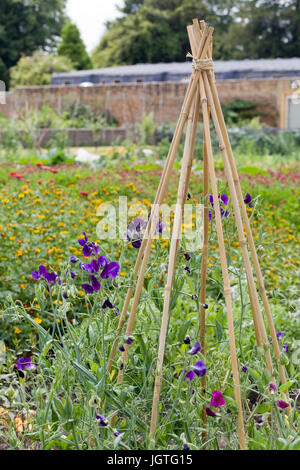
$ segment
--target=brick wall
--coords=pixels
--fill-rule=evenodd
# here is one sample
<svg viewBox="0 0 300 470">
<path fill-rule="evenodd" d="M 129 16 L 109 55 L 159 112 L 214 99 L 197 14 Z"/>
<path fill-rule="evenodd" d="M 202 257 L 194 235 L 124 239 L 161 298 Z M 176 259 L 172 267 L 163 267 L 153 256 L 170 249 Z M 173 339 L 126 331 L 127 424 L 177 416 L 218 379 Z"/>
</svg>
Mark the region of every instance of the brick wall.
<svg viewBox="0 0 300 470">
<path fill-rule="evenodd" d="M 115 117 L 120 125 L 128 123 L 140 122 L 145 115 L 153 110 L 156 123 L 177 120 L 187 87 L 187 83 L 159 82 L 143 83 L 96 85 L 92 87 L 64 86 L 24 87 L 8 93 L 5 105 L 0 105 L 0 109 L 6 117 L 12 117 L 32 109 L 37 109 L 44 103 L 48 103 L 59 113 L 67 109 L 73 103 L 78 102 L 89 105 L 96 110 L 105 109 Z M 221 102 L 226 103 L 238 98 L 258 103 L 260 110 L 266 113 L 264 121 L 271 125 L 280 125 L 280 115 L 282 103 L 282 96 L 286 96 L 290 87 L 290 79 L 262 79 L 256 80 L 251 79 L 247 80 L 225 80 L 216 82 Z"/>
</svg>

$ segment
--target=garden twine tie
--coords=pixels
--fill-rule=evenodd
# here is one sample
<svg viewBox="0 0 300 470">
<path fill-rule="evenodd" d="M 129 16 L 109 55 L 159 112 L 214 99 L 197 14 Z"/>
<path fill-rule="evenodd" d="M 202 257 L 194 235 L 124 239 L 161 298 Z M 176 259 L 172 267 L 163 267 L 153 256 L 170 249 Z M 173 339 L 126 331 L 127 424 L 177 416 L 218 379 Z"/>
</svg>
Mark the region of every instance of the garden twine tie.
<svg viewBox="0 0 300 470">
<path fill-rule="evenodd" d="M 186 57 L 190 57 L 193 59 L 192 64 L 193 70 L 196 71 L 202 71 L 200 72 L 206 71 L 213 70 L 214 66 L 214 63 L 212 59 L 199 59 L 195 57 L 190 53 L 188 53 Z"/>
</svg>

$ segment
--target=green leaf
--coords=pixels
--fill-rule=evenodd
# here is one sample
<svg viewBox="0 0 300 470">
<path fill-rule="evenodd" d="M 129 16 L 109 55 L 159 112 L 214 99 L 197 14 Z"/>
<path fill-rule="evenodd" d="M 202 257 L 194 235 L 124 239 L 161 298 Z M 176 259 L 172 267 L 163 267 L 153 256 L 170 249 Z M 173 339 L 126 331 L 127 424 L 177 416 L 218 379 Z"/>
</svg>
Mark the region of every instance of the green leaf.
<svg viewBox="0 0 300 470">
<path fill-rule="evenodd" d="M 280 391 L 283 392 L 287 390 L 292 386 L 294 382 L 293 381 L 290 381 L 286 382 L 287 383 L 281 385 L 279 388 Z"/>
</svg>

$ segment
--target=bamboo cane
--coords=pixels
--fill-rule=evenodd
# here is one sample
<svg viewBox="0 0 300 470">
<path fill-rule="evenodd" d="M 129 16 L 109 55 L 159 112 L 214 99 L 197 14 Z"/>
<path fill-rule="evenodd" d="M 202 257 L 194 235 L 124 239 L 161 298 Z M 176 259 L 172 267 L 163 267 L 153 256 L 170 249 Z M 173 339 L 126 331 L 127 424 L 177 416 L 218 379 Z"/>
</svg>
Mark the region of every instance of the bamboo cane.
<svg viewBox="0 0 300 470">
<path fill-rule="evenodd" d="M 212 117 L 218 138 L 222 155 L 227 180 L 229 187 L 234 210 L 235 220 L 238 232 L 239 242 L 242 252 L 249 287 L 252 294 L 252 300 L 254 309 L 252 310 L 254 323 L 256 329 L 267 349 L 265 352 L 268 369 L 271 375 L 272 373 L 272 360 L 269 348 L 269 344 L 266 332 L 265 326 L 260 308 L 258 296 L 253 275 L 252 268 L 243 229 L 243 225 L 236 193 L 230 166 L 228 161 L 226 148 L 224 144 L 223 138 L 217 116 L 211 91 L 206 73 L 203 73 L 204 84 L 209 104 L 210 104 Z"/>
<path fill-rule="evenodd" d="M 255 300 L 255 296 L 254 291 L 251 287 L 249 283 L 250 282 L 247 275 L 247 280 L 249 296 L 250 300 L 251 308 L 252 313 L 253 311 L 253 319 L 256 338 L 257 345 L 260 347 L 263 345 L 262 336 L 258 322 L 257 317 L 259 313 L 255 315 L 255 312 L 260 311 L 259 302 Z M 201 28 L 199 27 L 199 23 L 197 19 L 193 19 L 193 29 L 194 41 L 199 41 L 202 36 L 203 32 L 205 28 L 205 21 L 200 21 Z M 210 58 L 212 57 L 212 43 L 207 57 Z M 210 78 L 214 74 L 213 69 L 209 75 Z"/>
<path fill-rule="evenodd" d="M 227 313 L 230 350 L 234 388 L 235 399 L 238 407 L 238 436 L 241 449 L 246 449 L 246 441 L 243 417 L 243 413 L 240 390 L 238 366 L 236 351 L 233 320 L 230 283 L 229 279 L 225 248 L 222 226 L 220 209 L 218 197 L 218 191 L 214 166 L 210 134 L 209 119 L 207 101 L 202 74 L 200 74 L 200 90 L 202 106 L 204 129 L 204 135 L 206 140 L 208 163 L 210 177 L 214 201 L 216 225 L 218 240 L 221 263 L 222 274 L 223 278 L 225 300 Z"/>
<path fill-rule="evenodd" d="M 185 124 L 187 119 L 193 97 L 198 83 L 197 74 L 192 74 L 183 103 L 181 112 L 174 134 L 157 193 L 154 203 L 155 207 L 163 201 L 171 171 Z M 150 252 L 153 236 L 151 236 L 150 231 L 152 224 L 152 214 L 148 222 L 147 229 L 142 242 L 136 262 L 133 274 L 133 284 L 136 280 L 142 259 L 143 261 L 137 282 L 131 315 L 129 320 L 132 331 L 134 319 L 147 264 Z M 133 286 L 129 286 L 121 315 L 119 321 L 116 338 L 113 345 L 108 363 L 107 369 L 110 373 L 117 350 L 120 335 L 125 322 L 130 300 L 133 292 Z M 197 54 L 199 58 L 204 57 L 210 44 L 210 39 L 213 32 L 213 28 L 206 28 L 203 33 L 199 46 Z M 119 370 L 119 381 L 123 374 Z M 127 355 L 125 350 L 124 358 L 126 362 Z"/>
<path fill-rule="evenodd" d="M 203 217 L 204 223 L 203 232 L 203 241 L 201 265 L 200 286 L 200 316 L 199 321 L 200 325 L 199 338 L 203 357 L 206 358 L 206 344 L 205 340 L 206 322 L 206 310 L 203 305 L 206 304 L 206 282 L 207 274 L 208 250 L 209 213 L 207 205 L 208 201 L 209 187 L 209 179 L 208 168 L 207 151 L 205 135 L 203 131 L 203 190 L 204 210 Z M 201 39 L 201 32 L 199 26 L 198 20 L 194 19 L 193 22 L 194 26 L 189 26 L 187 29 L 192 52 L 194 56 L 197 45 Z M 207 421 L 207 416 L 205 410 L 205 406 L 202 407 L 202 425 L 204 429 L 202 433 L 202 442 L 205 443 L 207 439 L 206 425 Z M 207 385 L 206 373 L 201 379 L 202 393 L 205 397 Z M 200 96 L 200 89 L 199 91 L 199 98 Z"/>
<path fill-rule="evenodd" d="M 137 307 L 143 283 L 146 268 L 151 248 L 155 228 L 158 222 L 158 204 L 156 204 L 153 211 L 153 222 L 151 218 L 151 228 L 149 233 L 143 258 L 137 282 L 131 310 L 126 332 L 126 334 L 131 335 L 135 319 Z M 166 171 L 166 176 L 161 185 L 161 194 L 165 194 L 167 183 L 175 157 L 186 119 L 191 106 L 192 100 L 195 94 L 197 86 L 197 78 L 198 72 L 196 72 L 190 88 L 189 94 L 184 103 L 183 111 L 180 116 L 177 127 L 178 131 L 174 137 L 174 146 L 171 151 L 168 169 Z M 205 57 L 210 43 L 210 39 L 213 32 L 213 28 L 207 28 L 204 32 L 198 48 L 197 57 L 201 58 Z M 122 380 L 127 358 L 128 347 L 125 345 L 125 350 L 123 354 L 123 368 L 119 370 L 118 378 L 117 380 L 119 384 Z"/>
<path fill-rule="evenodd" d="M 239 202 L 247 236 L 253 261 L 255 271 L 258 281 L 258 285 L 261 295 L 269 327 L 276 358 L 278 362 L 280 358 L 280 350 L 269 303 L 264 285 L 264 281 L 257 254 L 250 224 L 244 202 L 238 174 L 226 126 L 216 87 L 213 75 L 208 75 L 218 118 L 228 157 Z M 279 365 L 280 379 L 282 384 L 286 383 L 285 371 L 283 365 Z M 287 392 L 286 391 L 288 397 L 288 390 Z"/>
<path fill-rule="evenodd" d="M 188 184 L 189 168 L 189 163 L 193 158 L 195 138 L 197 126 L 198 122 L 197 103 L 198 99 L 195 94 L 193 109 L 190 114 L 189 119 L 189 126 L 187 130 L 186 140 L 178 188 L 177 201 L 173 227 L 169 256 L 169 260 L 167 282 L 164 293 L 164 303 L 162 319 L 159 342 L 159 346 L 156 370 L 152 409 L 151 420 L 150 435 L 154 440 L 158 415 L 158 405 L 162 379 L 164 354 L 167 330 L 171 294 L 177 254 L 178 242 L 182 228 L 182 214 L 186 196 L 186 189 Z"/>
</svg>

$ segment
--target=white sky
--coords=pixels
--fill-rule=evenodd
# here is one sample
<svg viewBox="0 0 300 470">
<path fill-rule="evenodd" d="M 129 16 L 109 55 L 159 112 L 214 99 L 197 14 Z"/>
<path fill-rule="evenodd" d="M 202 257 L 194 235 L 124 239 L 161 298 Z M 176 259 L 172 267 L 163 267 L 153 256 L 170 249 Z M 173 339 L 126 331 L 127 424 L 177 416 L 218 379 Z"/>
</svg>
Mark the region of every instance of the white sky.
<svg viewBox="0 0 300 470">
<path fill-rule="evenodd" d="M 118 15 L 117 5 L 121 6 L 123 2 L 120 0 L 67 0 L 67 15 L 71 18 L 72 22 L 76 24 L 80 30 L 81 36 L 86 45 L 88 52 L 98 45 L 99 41 L 105 30 L 105 21 L 115 19 Z"/>
</svg>

